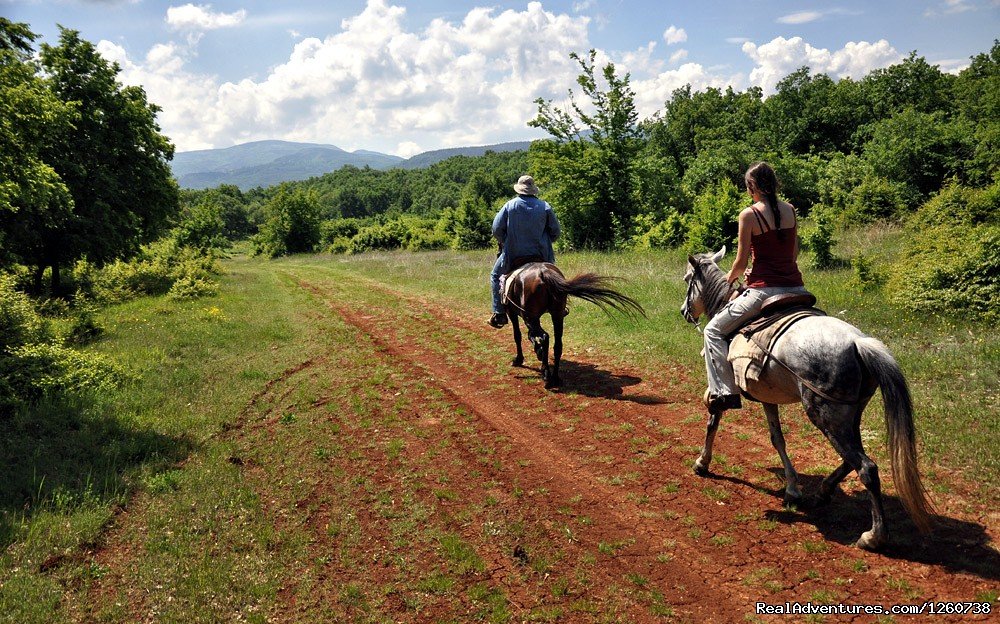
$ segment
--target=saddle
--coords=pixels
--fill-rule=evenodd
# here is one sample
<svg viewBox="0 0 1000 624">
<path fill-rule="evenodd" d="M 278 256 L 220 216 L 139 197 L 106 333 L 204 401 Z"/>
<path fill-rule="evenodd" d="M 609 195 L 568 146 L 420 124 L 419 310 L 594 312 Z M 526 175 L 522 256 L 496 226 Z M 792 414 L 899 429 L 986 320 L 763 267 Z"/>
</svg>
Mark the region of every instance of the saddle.
<svg viewBox="0 0 1000 624">
<path fill-rule="evenodd" d="M 511 286 L 515 281 L 515 277 L 526 268 L 528 264 L 539 262 L 545 262 L 544 258 L 538 255 L 524 256 L 516 258 L 511 262 L 511 272 L 500 275 L 500 281 L 501 303 L 506 306 L 510 299 L 510 290 Z"/>
<path fill-rule="evenodd" d="M 826 312 L 813 307 L 817 300 L 813 294 L 786 293 L 773 296 L 765 300 L 760 315 L 739 328 L 731 340 L 728 359 L 732 363 L 737 384 L 748 398 L 754 399 L 745 392 L 748 382 L 758 381 L 763 370 L 771 357 L 771 351 L 777 339 L 795 323 L 810 316 L 825 316 Z"/>
</svg>

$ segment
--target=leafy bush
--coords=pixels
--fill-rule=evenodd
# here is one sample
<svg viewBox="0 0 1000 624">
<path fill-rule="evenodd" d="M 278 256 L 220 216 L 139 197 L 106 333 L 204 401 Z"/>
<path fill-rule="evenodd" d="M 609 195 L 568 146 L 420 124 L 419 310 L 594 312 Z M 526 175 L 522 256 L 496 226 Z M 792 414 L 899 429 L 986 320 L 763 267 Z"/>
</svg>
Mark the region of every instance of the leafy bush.
<svg viewBox="0 0 1000 624">
<path fill-rule="evenodd" d="M 822 204 L 814 206 L 812 213 L 812 227 L 806 230 L 802 237 L 804 247 L 813 253 L 812 265 L 816 268 L 822 269 L 835 267 L 837 262 L 832 250 L 835 243 L 833 235 L 834 229 L 834 218 L 831 210 Z"/>
<path fill-rule="evenodd" d="M 960 185 L 953 182 L 947 185 L 935 196 L 923 204 L 916 212 L 910 222 L 911 227 L 919 228 L 958 223 L 976 226 L 989 223 L 1000 224 L 1000 181 L 984 189 L 976 189 Z"/>
<path fill-rule="evenodd" d="M 40 315 L 36 311 L 29 298 L 17 289 L 17 281 L 15 277 L 7 274 L 0 274 L 0 354 L 16 349 L 26 344 L 44 342 L 52 339 L 52 333 L 48 322 Z"/>
<path fill-rule="evenodd" d="M 73 266 L 72 276 L 77 288 L 77 296 L 103 304 L 123 302 L 142 295 L 158 295 L 168 293 L 178 280 L 201 280 L 207 283 L 202 291 L 206 293 L 214 291 L 207 286 L 220 271 L 213 252 L 180 245 L 176 238 L 170 236 L 140 248 L 140 253 L 129 261 L 117 260 L 101 268 L 83 258 Z"/>
<path fill-rule="evenodd" d="M 117 387 L 127 380 L 128 376 L 109 360 L 97 354 L 80 352 L 57 343 L 46 322 L 34 309 L 28 296 L 15 289 L 15 281 L 10 275 L 0 275 L 0 414 L 29 404 L 45 396 L 55 397 Z"/>
<path fill-rule="evenodd" d="M 682 243 L 686 234 L 685 221 L 681 215 L 674 211 L 669 211 L 665 218 L 656 221 L 652 215 L 638 215 L 632 224 L 638 233 L 634 235 L 630 243 L 631 247 L 638 249 L 664 249 L 676 247 Z"/>
<path fill-rule="evenodd" d="M 723 179 L 705 190 L 695 198 L 693 211 L 688 220 L 689 225 L 686 246 L 689 251 L 700 252 L 719 249 L 723 245 L 732 246 L 738 232 L 738 216 L 742 208 L 748 204 L 747 199 L 729 179 Z"/>
<path fill-rule="evenodd" d="M 1000 320 L 1000 236 L 1000 183 L 984 189 L 972 189 L 952 184 L 926 203 L 914 214 L 907 227 L 909 235 L 900 260 L 894 265 L 891 285 L 900 304 L 911 309 L 961 312 L 990 321 Z"/>
<path fill-rule="evenodd" d="M 362 226 L 362 221 L 354 218 L 342 218 L 338 219 L 332 219 L 323 221 L 320 226 L 320 243 L 323 248 L 329 250 L 339 240 L 346 240 L 348 241 L 356 235 Z M 333 253 L 342 253 L 347 250 L 344 249 Z"/>
<path fill-rule="evenodd" d="M 183 275 L 176 280 L 167 293 L 167 297 L 171 299 L 180 300 L 196 299 L 202 297 L 215 295 L 218 291 L 218 284 L 214 281 L 199 277 L 188 275 Z"/>
<path fill-rule="evenodd" d="M 374 250 L 388 250 L 402 248 L 405 244 L 408 232 L 405 226 L 398 221 L 391 221 L 384 224 L 377 224 L 361 228 L 358 233 L 351 240 L 350 253 L 361 253 Z"/>
<path fill-rule="evenodd" d="M 897 301 L 903 306 L 915 310 L 932 310 L 966 314 L 972 317 L 994 322 L 1000 321 L 1000 253 L 1000 225 L 988 225 L 971 228 L 940 226 L 916 233 L 903 258 L 896 268 Z"/>
<path fill-rule="evenodd" d="M 908 189 L 903 184 L 895 183 L 880 177 L 866 176 L 857 187 L 851 191 L 845 218 L 848 222 L 859 223 L 869 223 L 882 219 L 896 219 L 902 216 L 907 206 Z"/>
<path fill-rule="evenodd" d="M 853 258 L 851 262 L 854 273 L 852 280 L 855 286 L 859 288 L 862 292 L 877 291 L 881 289 L 886 280 L 886 276 L 884 272 L 876 266 L 872 259 L 868 256 L 862 254 Z"/>
<path fill-rule="evenodd" d="M 428 229 L 422 229 L 411 233 L 405 248 L 410 251 L 422 251 L 448 249 L 454 243 L 453 238 L 442 232 Z"/>
</svg>

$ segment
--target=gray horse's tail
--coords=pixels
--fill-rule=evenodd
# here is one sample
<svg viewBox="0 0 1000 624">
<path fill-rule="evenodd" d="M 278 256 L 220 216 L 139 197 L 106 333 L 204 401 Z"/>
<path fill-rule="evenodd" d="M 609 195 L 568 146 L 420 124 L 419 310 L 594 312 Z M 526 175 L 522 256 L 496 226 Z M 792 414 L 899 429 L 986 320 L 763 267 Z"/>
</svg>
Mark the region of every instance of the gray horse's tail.
<svg viewBox="0 0 1000 624">
<path fill-rule="evenodd" d="M 854 341 L 860 358 L 881 389 L 888 436 L 888 446 L 891 459 L 891 471 L 896 489 L 904 505 L 918 529 L 925 533 L 929 531 L 931 506 L 921 481 L 918 469 L 911 396 L 905 379 L 896 361 L 883 343 L 875 338 L 863 337 Z"/>
<path fill-rule="evenodd" d="M 567 280 L 556 272 L 547 271 L 542 273 L 542 279 L 553 292 L 563 296 L 573 296 L 590 302 L 602 308 L 606 313 L 611 308 L 629 317 L 645 316 L 646 314 L 642 306 L 634 299 L 615 290 L 611 289 L 607 284 L 616 278 L 589 273 L 584 273 Z"/>
</svg>

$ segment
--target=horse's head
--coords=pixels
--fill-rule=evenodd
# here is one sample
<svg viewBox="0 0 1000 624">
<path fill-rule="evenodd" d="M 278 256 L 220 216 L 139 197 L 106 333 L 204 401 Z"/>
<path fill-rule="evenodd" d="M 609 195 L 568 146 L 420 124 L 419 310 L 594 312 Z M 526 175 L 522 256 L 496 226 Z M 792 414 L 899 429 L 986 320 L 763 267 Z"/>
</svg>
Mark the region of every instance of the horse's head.
<svg viewBox="0 0 1000 624">
<path fill-rule="evenodd" d="M 686 321 L 696 325 L 700 317 L 708 311 L 712 301 L 707 301 L 706 292 L 711 292 L 718 281 L 718 275 L 722 273 L 717 264 L 725 255 L 727 246 L 723 246 L 716 254 L 698 254 L 694 256 L 689 255 L 687 269 L 684 279 L 687 284 L 687 291 L 681 312 Z"/>
</svg>

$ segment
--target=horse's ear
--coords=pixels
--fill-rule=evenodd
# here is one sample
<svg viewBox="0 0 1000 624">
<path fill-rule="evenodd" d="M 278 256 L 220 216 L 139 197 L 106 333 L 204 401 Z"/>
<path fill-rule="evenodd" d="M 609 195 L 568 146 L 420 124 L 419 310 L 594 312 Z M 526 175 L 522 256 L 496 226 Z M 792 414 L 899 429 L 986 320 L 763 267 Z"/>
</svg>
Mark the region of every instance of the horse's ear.
<svg viewBox="0 0 1000 624">
<path fill-rule="evenodd" d="M 716 264 L 726 255 L 727 248 L 724 244 L 721 249 L 715 254 L 711 257 L 711 261 Z"/>
<path fill-rule="evenodd" d="M 695 258 L 691 255 L 689 253 L 688 257 L 688 261 L 691 266 L 697 268 L 697 262 Z"/>
</svg>

